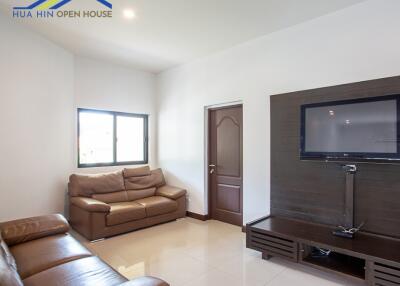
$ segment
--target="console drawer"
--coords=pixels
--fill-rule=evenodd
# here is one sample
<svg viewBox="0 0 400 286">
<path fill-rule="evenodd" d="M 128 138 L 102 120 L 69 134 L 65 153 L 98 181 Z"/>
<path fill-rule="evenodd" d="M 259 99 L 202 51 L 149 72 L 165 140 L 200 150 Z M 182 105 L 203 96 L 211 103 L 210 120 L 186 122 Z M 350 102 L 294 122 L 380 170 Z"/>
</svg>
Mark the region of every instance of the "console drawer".
<svg viewBox="0 0 400 286">
<path fill-rule="evenodd" d="M 298 245 L 295 241 L 282 237 L 275 233 L 266 233 L 255 230 L 250 228 L 248 232 L 248 247 L 261 252 L 267 256 L 277 256 L 297 262 L 298 260 Z"/>
</svg>

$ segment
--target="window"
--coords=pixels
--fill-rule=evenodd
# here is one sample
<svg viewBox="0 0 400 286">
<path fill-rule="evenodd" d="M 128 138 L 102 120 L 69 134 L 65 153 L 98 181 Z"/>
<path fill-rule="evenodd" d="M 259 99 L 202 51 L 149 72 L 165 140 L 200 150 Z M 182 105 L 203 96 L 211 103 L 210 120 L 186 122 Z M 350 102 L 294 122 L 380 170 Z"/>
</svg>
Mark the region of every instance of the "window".
<svg viewBox="0 0 400 286">
<path fill-rule="evenodd" d="M 103 111 L 87 109 L 78 109 L 78 168 L 86 167 L 109 166 L 139 164 L 148 164 L 148 115 L 133 114 L 107 111 Z"/>
</svg>

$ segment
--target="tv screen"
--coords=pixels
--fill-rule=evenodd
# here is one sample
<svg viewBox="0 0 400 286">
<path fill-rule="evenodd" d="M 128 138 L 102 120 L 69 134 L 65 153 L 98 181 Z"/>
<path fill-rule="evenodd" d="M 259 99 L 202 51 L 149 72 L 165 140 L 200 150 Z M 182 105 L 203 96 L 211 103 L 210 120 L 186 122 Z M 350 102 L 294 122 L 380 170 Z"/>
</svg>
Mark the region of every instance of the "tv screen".
<svg viewBox="0 0 400 286">
<path fill-rule="evenodd" d="M 300 155 L 301 159 L 313 159 L 347 161 L 393 161 L 400 160 L 400 151 L 399 138 L 400 126 L 399 122 L 400 102 L 400 95 L 396 95 L 332 102 L 320 103 L 304 105 L 301 108 L 301 146 Z"/>
</svg>

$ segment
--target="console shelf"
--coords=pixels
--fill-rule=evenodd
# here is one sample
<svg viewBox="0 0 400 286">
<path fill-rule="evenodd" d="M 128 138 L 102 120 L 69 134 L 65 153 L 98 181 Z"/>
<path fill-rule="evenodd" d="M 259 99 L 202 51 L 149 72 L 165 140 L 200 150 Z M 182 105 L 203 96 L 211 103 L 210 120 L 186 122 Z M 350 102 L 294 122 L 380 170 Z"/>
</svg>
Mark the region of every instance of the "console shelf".
<svg viewBox="0 0 400 286">
<path fill-rule="evenodd" d="M 302 245 L 301 248 L 300 259 L 301 263 L 306 264 L 310 266 L 335 272 L 353 276 L 361 279 L 365 279 L 366 260 L 335 252 L 331 252 L 329 256 L 314 257 L 311 253 L 312 246 Z"/>
<path fill-rule="evenodd" d="M 277 256 L 317 268 L 353 276 L 365 280 L 369 285 L 384 286 L 400 286 L 400 240 L 358 232 L 354 239 L 349 239 L 333 236 L 331 227 L 324 225 L 317 224 L 280 217 L 269 216 L 247 224 L 246 229 L 247 247 L 261 252 L 266 260 L 272 256 Z M 330 255 L 325 257 L 319 257 L 311 254 L 314 248 L 321 248 L 332 251 Z"/>
</svg>

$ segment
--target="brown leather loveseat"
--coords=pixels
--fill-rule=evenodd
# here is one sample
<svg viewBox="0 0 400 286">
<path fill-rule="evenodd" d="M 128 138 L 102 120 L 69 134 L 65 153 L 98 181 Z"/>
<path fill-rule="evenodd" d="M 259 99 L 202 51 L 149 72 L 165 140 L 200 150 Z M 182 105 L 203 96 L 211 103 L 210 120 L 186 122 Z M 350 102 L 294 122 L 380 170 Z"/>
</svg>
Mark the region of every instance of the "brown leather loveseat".
<svg viewBox="0 0 400 286">
<path fill-rule="evenodd" d="M 151 277 L 144 277 L 129 281 L 84 247 L 68 233 L 69 225 L 62 215 L 50 215 L 37 217 L 0 223 L 0 286 L 73 286 L 79 285 L 108 286 L 169 286 L 165 281 Z"/>
<path fill-rule="evenodd" d="M 73 228 L 89 240 L 95 240 L 166 222 L 186 216 L 186 190 L 166 185 L 163 174 L 161 169 L 151 170 L 147 165 L 146 167 L 126 169 L 117 172 L 102 174 L 90 175 L 74 174 L 70 176 L 69 183 L 70 209 L 70 223 Z"/>
</svg>

